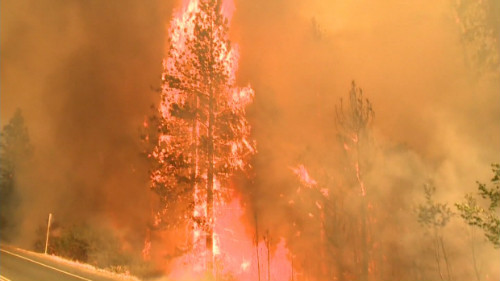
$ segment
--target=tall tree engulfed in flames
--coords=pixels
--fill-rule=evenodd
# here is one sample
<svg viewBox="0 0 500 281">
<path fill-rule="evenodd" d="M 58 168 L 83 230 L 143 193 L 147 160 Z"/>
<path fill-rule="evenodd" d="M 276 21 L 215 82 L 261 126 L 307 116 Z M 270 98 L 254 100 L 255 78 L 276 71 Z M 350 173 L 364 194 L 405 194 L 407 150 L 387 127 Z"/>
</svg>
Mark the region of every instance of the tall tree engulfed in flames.
<svg viewBox="0 0 500 281">
<path fill-rule="evenodd" d="M 206 257 L 206 266 L 208 273 L 213 269 L 214 241 L 214 206 L 224 204 L 228 196 L 227 188 L 231 175 L 237 170 L 245 170 L 249 168 L 248 157 L 255 153 L 255 143 L 249 138 L 250 126 L 245 117 L 245 107 L 253 101 L 254 93 L 250 87 L 238 88 L 235 83 L 238 55 L 236 47 L 231 45 L 228 39 L 228 18 L 224 14 L 222 1 L 210 0 L 191 0 L 182 12 L 172 20 L 170 30 L 170 48 L 164 63 L 163 81 L 159 111 L 157 142 L 150 156 L 155 161 L 155 166 L 151 173 L 151 188 L 159 197 L 160 207 L 155 216 L 154 226 L 158 228 L 187 228 L 191 236 L 190 249 L 200 244 Z"/>
</svg>

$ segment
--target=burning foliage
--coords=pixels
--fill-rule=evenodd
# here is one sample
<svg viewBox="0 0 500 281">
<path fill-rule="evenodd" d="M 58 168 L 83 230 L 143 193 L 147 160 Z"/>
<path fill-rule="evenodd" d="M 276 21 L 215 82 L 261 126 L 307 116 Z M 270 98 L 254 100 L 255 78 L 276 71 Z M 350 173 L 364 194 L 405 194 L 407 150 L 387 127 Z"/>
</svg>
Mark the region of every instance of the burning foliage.
<svg viewBox="0 0 500 281">
<path fill-rule="evenodd" d="M 11 157 L 2 150 L 1 239 L 14 236 L 13 244 L 43 246 L 43 225 L 47 213 L 54 213 L 59 223 L 52 231 L 49 252 L 119 271 L 129 271 L 144 277 L 189 280 L 205 279 L 253 281 L 326 280 L 364 281 L 387 280 L 498 280 L 498 174 L 489 185 L 477 184 L 488 177 L 486 165 L 498 162 L 500 105 L 497 0 L 463 0 L 413 4 L 401 1 L 296 1 L 164 0 L 103 2 L 97 1 L 20 0 L 1 3 L 13 11 L 2 15 L 2 65 L 2 115 L 3 119 L 21 105 L 30 129 L 30 139 L 36 148 L 32 164 L 12 174 Z M 137 129 L 140 125 L 145 157 L 141 157 Z M 154 103 L 152 116 L 145 119 L 148 105 Z M 9 194 L 19 194 L 17 209 Z M 463 194 L 479 189 L 478 196 Z M 436 184 L 422 190 L 422 184 Z"/>
<path fill-rule="evenodd" d="M 159 120 L 157 129 L 158 133 L 154 139 L 157 143 L 148 157 L 154 159 L 155 166 L 151 174 L 151 188 L 159 197 L 159 205 L 154 218 L 153 229 L 185 229 L 185 243 L 179 246 L 180 253 L 174 256 L 191 254 L 191 262 L 198 263 L 201 269 L 206 262 L 207 271 L 212 274 L 214 266 L 214 256 L 219 256 L 221 246 L 217 239 L 220 234 L 215 232 L 221 212 L 233 198 L 229 197 L 230 189 L 229 185 L 232 174 L 237 170 L 244 171 L 248 169 L 248 157 L 255 153 L 255 144 L 250 138 L 250 126 L 245 117 L 245 107 L 252 101 L 254 94 L 250 87 L 239 88 L 234 84 L 238 58 L 237 47 L 230 44 L 227 33 L 228 17 L 224 15 L 220 1 L 190 1 L 185 8 L 172 22 L 170 32 L 171 43 L 167 57 L 164 62 L 163 84 L 160 104 L 158 110 Z"/>
</svg>

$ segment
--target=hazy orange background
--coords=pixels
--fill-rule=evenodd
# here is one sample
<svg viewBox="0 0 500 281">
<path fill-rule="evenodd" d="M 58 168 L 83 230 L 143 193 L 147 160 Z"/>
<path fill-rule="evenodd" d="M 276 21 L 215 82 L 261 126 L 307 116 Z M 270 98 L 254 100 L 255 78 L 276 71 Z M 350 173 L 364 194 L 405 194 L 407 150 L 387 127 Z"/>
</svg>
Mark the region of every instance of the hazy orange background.
<svg viewBox="0 0 500 281">
<path fill-rule="evenodd" d="M 259 150 L 255 170 L 260 184 L 250 188 L 282 192 L 290 166 L 305 162 L 315 177 L 315 169 L 338 169 L 339 148 L 335 135 L 335 103 L 349 92 L 350 82 L 354 79 L 374 105 L 375 117 L 373 130 L 377 146 L 385 150 L 397 148 L 403 152 L 376 157 L 385 172 L 366 176 L 381 188 L 392 178 L 403 178 L 419 188 L 426 178 L 432 178 L 440 189 L 439 198 L 453 202 L 474 189 L 476 180 L 490 180 L 489 164 L 500 160 L 500 81 L 497 75 L 477 78 L 466 64 L 451 1 L 335 1 L 259 0 L 254 1 L 236 1 L 230 32 L 232 40 L 240 46 L 239 85 L 251 84 L 256 92 L 255 102 L 248 111 Z M 1 125 L 6 124 L 16 108 L 22 108 L 35 150 L 36 170 L 22 181 L 24 199 L 23 211 L 27 220 L 23 222 L 27 241 L 36 227 L 44 221 L 48 212 L 72 220 L 93 218 L 114 225 L 134 241 L 141 241 L 150 215 L 147 166 L 141 155 L 138 128 L 150 111 L 149 106 L 158 101 L 162 59 L 167 45 L 167 28 L 174 8 L 180 4 L 173 1 L 103 1 L 18 0 L 1 2 Z M 254 205 L 264 211 L 273 207 L 263 192 Z M 408 193 L 408 202 L 416 202 L 421 194 Z"/>
</svg>

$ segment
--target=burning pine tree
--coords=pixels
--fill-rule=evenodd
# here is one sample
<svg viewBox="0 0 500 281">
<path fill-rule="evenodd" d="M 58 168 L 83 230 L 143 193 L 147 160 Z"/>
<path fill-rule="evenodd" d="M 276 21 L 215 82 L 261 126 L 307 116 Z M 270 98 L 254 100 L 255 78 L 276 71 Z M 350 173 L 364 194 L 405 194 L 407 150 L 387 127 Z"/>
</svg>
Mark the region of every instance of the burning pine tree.
<svg viewBox="0 0 500 281">
<path fill-rule="evenodd" d="M 368 99 L 364 99 L 362 90 L 356 86 L 353 80 L 349 94 L 349 98 L 345 106 L 342 99 L 340 100 L 340 104 L 336 109 L 336 118 L 339 137 L 342 142 L 350 163 L 353 167 L 355 171 L 355 178 L 358 186 L 361 199 L 359 203 L 360 211 L 360 228 L 361 250 L 361 264 L 360 280 L 368 280 L 370 258 L 369 253 L 367 224 L 369 215 L 367 213 L 368 200 L 366 199 L 367 191 L 363 180 L 361 143 L 359 142 L 366 138 L 369 126 L 373 120 L 374 114 L 371 103 Z"/>
<path fill-rule="evenodd" d="M 191 235 L 189 250 L 199 247 L 206 257 L 206 268 L 210 275 L 213 270 L 214 242 L 214 206 L 223 205 L 228 194 L 226 186 L 228 181 L 235 170 L 245 170 L 249 168 L 247 158 L 255 153 L 255 143 L 249 139 L 250 126 L 245 117 L 245 107 L 253 101 L 254 93 L 250 87 L 241 88 L 235 87 L 235 74 L 237 67 L 238 53 L 228 39 L 228 19 L 220 0 L 191 0 L 186 6 L 185 10 L 172 20 L 170 31 L 170 46 L 168 55 L 164 62 L 163 82 L 157 123 L 158 135 L 153 149 L 149 156 L 155 164 L 151 174 L 151 188 L 159 197 L 159 209 L 155 216 L 154 226 L 161 229 L 170 228 L 188 228 Z"/>
</svg>

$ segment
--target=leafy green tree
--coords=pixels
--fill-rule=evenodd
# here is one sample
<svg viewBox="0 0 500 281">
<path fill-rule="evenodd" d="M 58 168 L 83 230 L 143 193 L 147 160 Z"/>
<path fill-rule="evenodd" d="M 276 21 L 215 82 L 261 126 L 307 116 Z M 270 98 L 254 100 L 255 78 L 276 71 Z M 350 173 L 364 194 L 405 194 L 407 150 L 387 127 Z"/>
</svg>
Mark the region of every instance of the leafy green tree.
<svg viewBox="0 0 500 281">
<path fill-rule="evenodd" d="M 467 224 L 482 229 L 486 238 L 492 243 L 495 248 L 500 248 L 500 218 L 498 213 L 500 204 L 500 164 L 492 164 L 492 170 L 494 175 L 491 181 L 491 186 L 487 186 L 486 184 L 478 182 L 478 194 L 487 201 L 487 207 L 482 207 L 476 198 L 471 194 L 465 195 L 465 202 L 457 203 L 455 205 L 458 210 L 460 215 Z"/>
<path fill-rule="evenodd" d="M 433 240 L 434 252 L 439 274 L 441 280 L 451 280 L 453 279 L 449 260 L 447 254 L 442 231 L 449 222 L 453 215 L 453 214 L 447 203 L 441 203 L 434 201 L 433 196 L 435 194 L 436 188 L 432 183 L 424 185 L 425 202 L 417 206 L 417 210 L 418 222 L 427 229 L 431 231 Z M 441 259 L 444 259 L 447 272 L 447 278 L 444 277 L 441 267 Z"/>
<path fill-rule="evenodd" d="M 33 151 L 28 132 L 21 110 L 18 109 L 10 120 L 8 124 L 4 126 L 1 133 L 0 150 L 0 237 L 7 240 L 14 229 L 15 231 L 15 223 L 13 220 L 13 215 L 20 199 L 18 192 L 18 178 L 24 170 L 32 157 Z"/>
</svg>

